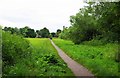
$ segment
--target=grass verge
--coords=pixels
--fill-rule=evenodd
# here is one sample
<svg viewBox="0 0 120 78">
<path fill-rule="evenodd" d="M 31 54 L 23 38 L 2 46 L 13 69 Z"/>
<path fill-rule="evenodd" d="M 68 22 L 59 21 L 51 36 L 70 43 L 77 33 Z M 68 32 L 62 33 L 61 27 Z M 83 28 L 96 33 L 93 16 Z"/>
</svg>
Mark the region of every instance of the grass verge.
<svg viewBox="0 0 120 78">
<path fill-rule="evenodd" d="M 117 60 L 116 62 L 116 56 L 118 55 L 116 55 L 118 51 L 118 44 L 111 44 L 111 43 L 103 45 L 98 46 L 94 46 L 85 44 L 75 45 L 70 41 L 59 39 L 53 39 L 54 43 L 59 46 L 62 50 L 66 52 L 66 54 L 67 54 L 72 58 L 87 68 L 91 71 L 92 71 L 95 76 L 120 76 L 120 72 L 118 72 L 118 65 L 120 64 Z"/>
</svg>

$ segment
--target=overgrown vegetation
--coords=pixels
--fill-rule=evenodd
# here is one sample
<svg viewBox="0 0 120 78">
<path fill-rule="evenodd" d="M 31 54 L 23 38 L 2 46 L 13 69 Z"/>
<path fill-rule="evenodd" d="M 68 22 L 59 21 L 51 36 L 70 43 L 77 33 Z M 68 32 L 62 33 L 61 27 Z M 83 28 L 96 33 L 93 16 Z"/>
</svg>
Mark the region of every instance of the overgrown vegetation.
<svg viewBox="0 0 120 78">
<path fill-rule="evenodd" d="M 29 69 L 30 68 L 23 63 L 27 62 L 26 63 L 29 61 L 25 60 L 26 59 L 30 60 L 29 59 L 31 58 L 31 54 L 33 51 L 33 50 L 28 41 L 23 39 L 23 38 L 18 36 L 14 34 L 15 35 L 11 35 L 10 33 L 3 31 L 2 34 L 2 62 L 3 60 L 2 64 L 3 68 L 2 67 L 3 73 L 2 72 L 3 76 L 10 75 L 16 75 L 16 74 L 18 75 L 22 75 L 24 72 L 29 73 L 28 70 L 25 70 L 22 74 L 22 70 L 21 72 L 19 72 L 20 70 L 18 69 L 22 69 L 20 68 L 26 66 L 25 69 Z M 18 71 L 19 73 L 19 74 L 16 72 L 13 71 Z M 21 66 L 21 67 L 16 66 L 18 65 Z"/>
<path fill-rule="evenodd" d="M 102 76 L 102 78 L 105 76 L 120 76 L 120 73 L 118 67 L 119 69 L 118 65 L 120 65 L 119 61 L 118 60 L 118 44 L 109 43 L 107 44 L 103 44 L 105 45 L 101 44 L 101 45 L 98 43 L 94 43 L 92 44 L 88 42 L 90 41 L 77 45 L 76 45 L 72 42 L 67 40 L 59 39 L 53 39 L 53 40 L 55 43 L 57 45 L 64 51 L 72 58 L 89 69 L 89 70 L 93 72 L 95 76 Z"/>
<path fill-rule="evenodd" d="M 64 28 L 64 29 L 60 35 L 60 38 L 64 39 L 68 39 L 73 41 L 75 44 L 79 44 L 84 41 L 89 41 L 93 39 L 102 40 L 104 40 L 106 42 L 114 42 L 119 40 L 120 24 L 120 18 L 119 20 L 120 14 L 120 9 L 119 11 L 120 6 L 120 2 L 113 3 L 107 2 L 99 2 L 97 3 L 88 3 L 89 5 L 83 8 L 81 8 L 79 12 L 75 15 L 70 17 L 71 26 L 68 28 Z"/>
<path fill-rule="evenodd" d="M 118 49 L 118 43 L 120 39 L 119 33 L 120 31 L 120 1 L 115 3 L 106 2 L 88 3 L 88 6 L 84 6 L 86 7 L 80 9 L 78 13 L 76 15 L 70 16 L 70 20 L 71 26 L 68 28 L 64 27 L 62 32 L 59 28 L 54 34 L 54 32 L 50 33 L 48 28 L 47 30 L 46 26 L 44 29 L 36 30 L 32 29 L 27 26 L 23 28 L 18 29 L 17 27 L 15 28 L 9 27 L 5 27 L 2 32 L 3 33 L 2 40 L 2 54 L 3 76 L 73 76 L 73 75 L 69 69 L 68 69 L 66 64 L 61 60 L 56 51 L 48 39 L 38 39 L 39 37 L 43 38 L 47 38 L 58 37 L 62 39 L 54 39 L 53 41 L 61 48 L 72 58 L 82 64 L 90 70 L 97 76 L 120 76 L 119 65 L 120 67 L 120 53 Z M 34 39 L 32 39 L 36 37 L 38 38 Z M 65 41 L 67 40 L 71 40 L 69 41 Z M 23 39 L 26 38 L 28 39 Z"/>
<path fill-rule="evenodd" d="M 120 5 L 120 1 L 118 2 L 98 2 L 96 3 L 92 2 L 88 3 L 88 6 L 84 6 L 86 7 L 80 9 L 80 10 L 77 14 L 70 17 L 71 26 L 68 28 L 64 27 L 64 28 L 59 37 L 59 38 L 67 40 L 71 40 L 73 42 L 61 40 L 54 40 L 55 43 L 60 47 L 69 55 L 74 59 L 81 63 L 91 70 L 97 76 L 120 76 L 119 65 L 120 67 L 120 53 L 118 45 L 119 45 L 120 38 L 119 34 L 120 30 L 120 9 L 119 11 Z M 80 44 L 78 45 L 73 45 L 75 44 Z"/>
<path fill-rule="evenodd" d="M 44 69 L 49 72 L 44 72 L 46 76 L 73 76 L 73 75 L 70 69 L 66 67 L 68 66 L 64 63 L 63 59 L 62 61 L 61 59 L 57 53 L 55 49 L 52 45 L 50 41 L 47 39 L 43 39 L 45 38 L 41 39 L 27 39 L 32 43 L 34 50 L 36 50 L 37 53 L 33 53 L 33 54 L 35 57 L 35 59 L 37 59 L 39 63 L 39 65 L 43 64 L 41 61 L 40 63 L 40 59 L 45 61 L 46 62 L 46 66 L 43 66 L 42 69 Z"/>
<path fill-rule="evenodd" d="M 23 37 L 18 36 L 14 34 L 14 35 L 9 34 L 11 33 L 5 32 L 3 30 L 2 35 L 3 33 L 2 42 L 2 65 L 3 63 L 2 67 L 3 71 L 2 75 L 5 76 L 73 76 L 72 72 L 71 71 L 60 57 L 58 56 L 56 51 L 48 39 L 37 39 L 39 38 L 33 39 L 31 38 L 27 39 L 23 39 Z"/>
</svg>

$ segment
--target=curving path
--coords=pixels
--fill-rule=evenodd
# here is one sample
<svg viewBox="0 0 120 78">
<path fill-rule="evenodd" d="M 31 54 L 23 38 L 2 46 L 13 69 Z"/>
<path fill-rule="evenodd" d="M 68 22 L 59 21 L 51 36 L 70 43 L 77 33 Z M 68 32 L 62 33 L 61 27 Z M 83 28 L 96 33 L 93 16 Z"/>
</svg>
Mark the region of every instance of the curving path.
<svg viewBox="0 0 120 78">
<path fill-rule="evenodd" d="M 84 67 L 72 59 L 67 55 L 58 47 L 56 46 L 52 40 L 50 40 L 52 44 L 58 52 L 59 56 L 66 62 L 68 66 L 74 74 L 74 75 L 79 77 L 80 76 L 87 76 L 88 77 L 89 75 L 90 78 L 94 78 L 94 75 Z"/>
</svg>

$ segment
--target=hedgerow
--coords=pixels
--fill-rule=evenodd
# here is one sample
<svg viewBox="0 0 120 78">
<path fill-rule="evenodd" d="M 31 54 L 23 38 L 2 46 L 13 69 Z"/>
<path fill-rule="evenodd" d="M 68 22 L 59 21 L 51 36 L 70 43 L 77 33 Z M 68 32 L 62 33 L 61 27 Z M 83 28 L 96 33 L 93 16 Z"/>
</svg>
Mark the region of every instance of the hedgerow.
<svg viewBox="0 0 120 78">
<path fill-rule="evenodd" d="M 2 35 L 2 58 L 3 64 L 2 62 L 3 66 L 3 75 L 8 71 L 5 71 L 9 68 L 13 67 L 14 65 L 15 67 L 15 63 L 16 64 L 21 60 L 25 59 L 26 58 L 30 58 L 31 56 L 31 54 L 33 50 L 28 41 L 19 36 L 15 35 L 16 34 L 12 35 L 8 32 L 4 32 L 3 30 Z"/>
</svg>

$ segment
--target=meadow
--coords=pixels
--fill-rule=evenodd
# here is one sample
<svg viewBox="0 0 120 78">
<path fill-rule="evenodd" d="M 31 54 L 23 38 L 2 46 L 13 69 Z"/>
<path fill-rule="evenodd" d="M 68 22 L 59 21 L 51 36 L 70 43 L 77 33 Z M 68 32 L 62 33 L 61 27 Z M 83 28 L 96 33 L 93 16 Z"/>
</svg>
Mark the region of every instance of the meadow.
<svg viewBox="0 0 120 78">
<path fill-rule="evenodd" d="M 76 45 L 71 41 L 67 40 L 60 39 L 56 39 L 54 38 L 53 40 L 56 45 L 58 46 L 67 54 L 73 59 L 75 60 L 87 68 L 96 76 L 120 76 L 120 74 L 118 70 L 118 65 L 120 65 L 118 61 L 116 60 L 118 49 L 118 44 L 112 43 L 105 44 L 103 45 L 90 45 L 90 44 L 88 45 L 87 43 Z"/>
</svg>

